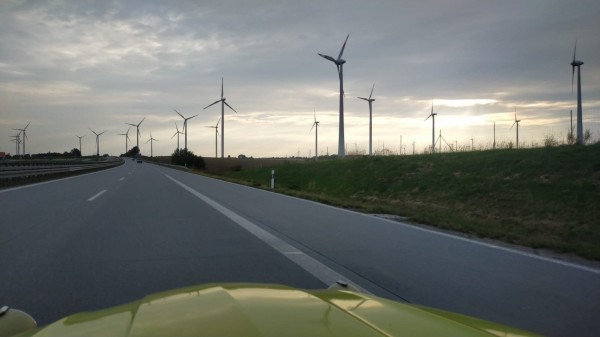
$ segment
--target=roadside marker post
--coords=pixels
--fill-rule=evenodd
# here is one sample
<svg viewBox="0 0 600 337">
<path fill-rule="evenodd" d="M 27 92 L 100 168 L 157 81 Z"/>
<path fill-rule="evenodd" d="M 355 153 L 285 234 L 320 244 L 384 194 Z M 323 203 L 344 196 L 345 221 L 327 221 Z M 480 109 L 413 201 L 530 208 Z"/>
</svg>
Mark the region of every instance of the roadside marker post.
<svg viewBox="0 0 600 337">
<path fill-rule="evenodd" d="M 274 189 L 275 185 L 275 170 L 272 170 L 271 173 L 271 189 Z"/>
</svg>

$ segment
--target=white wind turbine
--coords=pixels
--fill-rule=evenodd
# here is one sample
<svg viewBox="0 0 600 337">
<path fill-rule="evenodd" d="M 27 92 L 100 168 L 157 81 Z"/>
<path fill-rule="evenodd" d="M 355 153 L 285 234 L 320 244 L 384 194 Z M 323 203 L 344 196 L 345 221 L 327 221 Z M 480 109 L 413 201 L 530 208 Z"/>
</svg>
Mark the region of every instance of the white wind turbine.
<svg viewBox="0 0 600 337">
<path fill-rule="evenodd" d="M 80 156 L 82 156 L 82 138 L 86 136 L 85 135 L 81 136 L 76 135 L 77 138 L 79 138 L 79 144 Z"/>
<path fill-rule="evenodd" d="M 517 120 L 517 116 L 516 109 L 515 107 L 515 119 L 513 125 L 511 126 L 511 130 L 513 128 L 516 123 L 516 147 L 518 150 L 519 146 L 519 124 L 521 121 L 522 120 Z"/>
<path fill-rule="evenodd" d="M 224 109 L 225 105 L 235 112 L 237 113 L 237 111 L 233 108 L 226 102 L 226 98 L 224 96 L 223 83 L 223 79 L 222 77 L 221 97 L 222 98 L 205 107 L 204 109 L 206 109 L 211 106 L 217 103 L 221 102 L 222 109 L 221 110 L 221 158 L 224 158 L 224 123 L 225 125 L 224 116 Z"/>
<path fill-rule="evenodd" d="M 96 140 L 97 154 L 98 158 L 99 156 L 99 139 L 100 135 L 101 135 L 107 131 L 100 132 L 102 133 L 97 133 L 90 128 L 89 129 L 90 131 L 96 135 Z"/>
<path fill-rule="evenodd" d="M 26 141 L 27 137 L 26 132 L 27 127 L 29 126 L 31 122 L 30 122 L 22 129 L 12 129 L 14 130 L 22 132 L 23 135 L 22 140 L 22 145 L 23 143 L 22 150 L 22 154 L 25 155 L 26 153 Z"/>
<path fill-rule="evenodd" d="M 348 34 L 342 47 L 337 59 L 330 56 L 318 53 L 318 55 L 334 63 L 338 71 L 340 85 L 339 104 L 339 126 L 338 149 L 338 156 L 341 158 L 345 156 L 344 124 L 344 107 L 343 100 L 344 96 L 343 83 L 343 64 L 347 62 L 341 58 L 343 54 L 349 35 Z"/>
<path fill-rule="evenodd" d="M 315 129 L 315 162 L 318 158 L 318 133 L 319 121 L 316 120 L 316 111 L 314 111 L 314 123 L 312 124 L 310 132 L 311 132 L 314 127 Z"/>
<path fill-rule="evenodd" d="M 180 147 L 179 136 L 181 134 L 185 134 L 179 130 L 177 125 L 175 122 L 176 130 L 177 130 L 176 133 L 174 133 L 172 137 L 171 138 L 171 139 L 177 135 L 177 149 L 179 152 Z"/>
<path fill-rule="evenodd" d="M 367 101 L 369 105 L 369 155 L 372 156 L 372 104 L 375 100 L 376 99 L 372 98 L 371 99 L 375 83 L 373 85 L 369 98 L 357 97 L 360 99 Z"/>
<path fill-rule="evenodd" d="M 185 117 L 180 113 L 176 110 L 174 108 L 174 110 L 184 121 L 183 125 L 184 141 L 184 142 L 185 147 L 183 148 L 187 150 L 187 134 L 188 136 L 187 121 L 199 115 L 197 113 L 196 115 L 189 117 Z"/>
<path fill-rule="evenodd" d="M 137 131 L 136 134 L 136 145 L 139 151 L 139 139 L 141 135 L 139 129 L 139 127 L 145 119 L 145 117 L 136 125 L 137 124 L 125 123 L 125 124 L 133 126 L 135 126 Z"/>
<path fill-rule="evenodd" d="M 435 151 L 435 116 L 438 114 L 433 112 L 433 100 L 432 98 L 431 112 L 429 116 L 425 119 L 425 121 L 431 117 L 432 119 L 432 144 L 431 149 L 433 154 Z"/>
<path fill-rule="evenodd" d="M 576 143 L 581 145 L 583 142 L 583 136 L 582 113 L 581 86 L 581 66 L 585 63 L 582 61 L 576 60 L 576 48 L 577 42 L 576 40 L 574 50 L 573 59 L 571 63 L 572 69 L 572 91 L 573 93 L 573 88 L 575 72 L 575 67 L 577 67 L 577 90 L 578 88 L 577 97 L 577 138 Z"/>
<path fill-rule="evenodd" d="M 150 142 L 151 144 L 151 157 L 153 157 L 153 141 L 158 141 L 158 140 L 153 138 L 151 134 L 151 131 L 150 133 L 150 137 L 146 143 Z"/>
<path fill-rule="evenodd" d="M 123 134 L 119 134 L 117 135 L 121 135 L 125 136 L 125 154 L 127 153 L 128 147 L 128 140 L 130 140 L 128 136 L 128 134 L 130 130 L 130 128 L 128 128 L 127 132 Z"/>
<path fill-rule="evenodd" d="M 218 141 L 218 137 L 219 133 L 218 128 L 220 120 L 220 118 L 215 126 L 207 126 L 205 127 L 215 129 L 215 158 L 219 157 L 218 156 L 218 147 L 217 149 Z"/>
</svg>

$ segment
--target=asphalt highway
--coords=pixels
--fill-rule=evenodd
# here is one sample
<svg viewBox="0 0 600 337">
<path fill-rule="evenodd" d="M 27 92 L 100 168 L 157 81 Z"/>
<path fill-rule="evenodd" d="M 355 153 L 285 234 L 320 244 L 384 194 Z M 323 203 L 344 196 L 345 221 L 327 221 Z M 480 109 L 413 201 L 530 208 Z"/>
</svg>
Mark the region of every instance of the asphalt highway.
<svg viewBox="0 0 600 337">
<path fill-rule="evenodd" d="M 146 163 L 127 162 L 122 166 L 82 176 L 0 191 L 0 304 L 23 309 L 31 314 L 43 325 L 75 312 L 100 309 L 134 300 L 153 292 L 197 284 L 219 282 L 255 282 L 284 284 L 302 288 L 323 288 L 338 279 L 343 279 L 366 291 L 388 298 L 431 306 L 479 317 L 551 336 L 599 336 L 600 330 L 600 269 L 544 257 L 495 244 L 466 238 L 225 182 Z"/>
</svg>

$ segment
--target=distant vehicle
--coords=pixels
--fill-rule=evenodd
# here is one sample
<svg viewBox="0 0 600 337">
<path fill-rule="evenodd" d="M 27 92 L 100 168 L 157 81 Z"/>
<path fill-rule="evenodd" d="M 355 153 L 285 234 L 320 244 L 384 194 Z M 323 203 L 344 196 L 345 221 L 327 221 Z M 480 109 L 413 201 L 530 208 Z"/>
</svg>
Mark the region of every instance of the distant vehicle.
<svg viewBox="0 0 600 337">
<path fill-rule="evenodd" d="M 24 312 L 3 307 L 0 316 L 0 337 L 5 337 L 17 334 L 21 337 L 42 335 L 47 336 L 72 336 L 76 335 L 99 336 L 310 336 L 498 336 L 537 336 L 531 333 L 471 317 L 422 306 L 397 302 L 354 291 L 343 283 L 339 282 L 327 290 L 302 290 L 279 285 L 257 284 L 218 284 L 194 286 L 154 294 L 137 301 L 107 309 L 72 315 L 42 328 L 38 329 L 34 320 Z"/>
<path fill-rule="evenodd" d="M 137 163 L 142 163 L 142 159 L 140 158 L 138 158 L 137 161 Z"/>
</svg>

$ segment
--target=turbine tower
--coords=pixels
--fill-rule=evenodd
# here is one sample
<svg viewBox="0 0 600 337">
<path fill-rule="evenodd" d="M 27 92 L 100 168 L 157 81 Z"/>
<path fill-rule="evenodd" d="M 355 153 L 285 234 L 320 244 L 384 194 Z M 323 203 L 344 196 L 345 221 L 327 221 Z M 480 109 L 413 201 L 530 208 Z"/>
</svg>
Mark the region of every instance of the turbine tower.
<svg viewBox="0 0 600 337">
<path fill-rule="evenodd" d="M 16 146 L 16 148 L 15 155 L 18 156 L 20 155 L 20 146 L 21 142 L 20 137 L 21 131 L 18 131 L 20 132 L 16 135 L 10 137 L 14 139 L 11 141 L 15 142 Z"/>
<path fill-rule="evenodd" d="M 174 110 L 184 121 L 183 126 L 184 140 L 184 145 L 186 146 L 183 148 L 187 150 L 187 133 L 188 135 L 187 126 L 187 121 L 199 115 L 197 114 L 195 115 L 187 118 L 185 117 L 180 113 L 176 110 L 174 108 Z"/>
<path fill-rule="evenodd" d="M 22 155 L 25 155 L 26 153 L 26 141 L 27 137 L 26 132 L 27 127 L 29 126 L 31 122 L 30 122 L 22 129 L 12 129 L 18 131 L 19 131 L 23 133 L 22 141 L 23 147 L 22 145 L 23 152 L 22 150 Z"/>
<path fill-rule="evenodd" d="M 342 47 L 337 59 L 330 56 L 318 53 L 318 55 L 334 63 L 338 71 L 340 85 L 339 104 L 339 127 L 338 150 L 338 156 L 342 159 L 345 155 L 345 151 L 344 144 L 345 146 L 344 133 L 344 109 L 343 100 L 344 96 L 343 83 L 343 65 L 346 61 L 341 58 L 343 54 L 349 35 L 348 34 Z"/>
<path fill-rule="evenodd" d="M 125 124 L 133 126 L 135 126 L 137 131 L 136 134 L 136 145 L 139 151 L 139 140 L 141 133 L 140 135 L 139 127 L 145 119 L 145 117 L 136 125 L 137 124 L 125 123 Z"/>
<path fill-rule="evenodd" d="M 521 121 L 522 120 L 517 120 L 517 116 L 516 109 L 515 107 L 515 119 L 513 125 L 511 126 L 511 130 L 513 128 L 516 123 L 516 147 L 518 150 L 519 146 L 519 124 Z"/>
<path fill-rule="evenodd" d="M 226 101 L 226 98 L 224 97 L 223 84 L 223 79 L 222 77 L 221 99 L 216 101 L 209 105 L 204 108 L 205 109 L 219 102 L 221 102 L 222 107 L 221 116 L 221 158 L 224 158 L 224 109 L 225 105 L 235 112 L 237 113 L 237 111 L 230 106 Z"/>
<path fill-rule="evenodd" d="M 357 97 L 360 99 L 367 101 L 369 105 L 369 155 L 372 156 L 372 102 L 376 100 L 372 97 L 371 99 L 373 91 L 375 83 L 374 82 L 369 98 Z"/>
<path fill-rule="evenodd" d="M 150 137 L 146 143 L 150 142 L 151 144 L 151 157 L 153 157 L 153 141 L 158 141 L 158 140 L 153 138 L 151 134 L 151 131 L 150 133 Z"/>
<path fill-rule="evenodd" d="M 314 110 L 314 122 L 311 128 L 310 133 L 314 127 L 315 129 L 315 161 L 317 161 L 318 157 L 318 131 L 319 121 L 316 120 L 316 113 Z"/>
<path fill-rule="evenodd" d="M 123 134 L 117 134 L 120 135 L 124 135 L 125 137 L 126 144 L 125 147 L 125 154 L 127 153 L 128 147 L 128 139 L 130 140 L 128 136 L 128 134 L 130 130 L 130 128 L 128 128 L 127 132 Z"/>
<path fill-rule="evenodd" d="M 79 140 L 79 144 L 80 156 L 82 156 L 82 148 L 81 143 L 82 143 L 81 141 L 84 136 L 85 138 L 85 135 L 81 136 L 76 135 L 77 138 L 78 136 Z"/>
<path fill-rule="evenodd" d="M 581 90 L 581 66 L 585 63 L 582 61 L 576 60 L 576 47 L 577 41 L 576 41 L 574 50 L 573 59 L 571 63 L 572 69 L 572 91 L 573 93 L 573 88 L 575 72 L 575 67 L 577 67 L 577 91 L 578 89 L 577 96 L 577 137 L 576 144 L 583 145 L 583 136 L 582 113 Z"/>
<path fill-rule="evenodd" d="M 99 156 L 99 139 L 100 135 L 101 135 L 107 131 L 100 132 L 102 133 L 97 133 L 90 128 L 89 129 L 90 131 L 96 135 L 96 140 L 97 154 L 98 158 Z"/>
<path fill-rule="evenodd" d="M 435 151 L 435 116 L 438 114 L 433 112 L 433 100 L 432 98 L 431 112 L 429 116 L 425 119 L 425 121 L 431 117 L 432 119 L 432 144 L 431 149 L 433 154 Z"/>
<path fill-rule="evenodd" d="M 176 123 L 175 122 L 176 130 L 177 130 L 176 133 L 174 133 L 172 137 L 171 138 L 171 139 L 177 135 L 177 150 L 181 149 L 180 148 L 179 135 L 184 133 L 182 132 L 178 129 L 178 127 Z"/>
<path fill-rule="evenodd" d="M 215 126 L 207 126 L 205 127 L 215 129 L 215 158 L 219 157 L 218 156 L 217 146 L 218 142 L 218 137 L 219 133 L 218 128 L 220 120 L 220 118 Z"/>
</svg>

